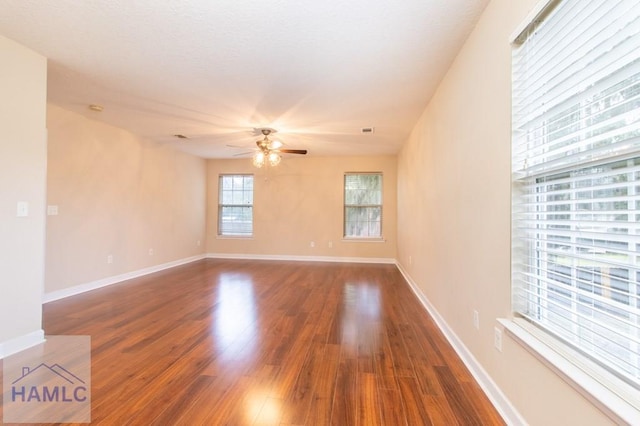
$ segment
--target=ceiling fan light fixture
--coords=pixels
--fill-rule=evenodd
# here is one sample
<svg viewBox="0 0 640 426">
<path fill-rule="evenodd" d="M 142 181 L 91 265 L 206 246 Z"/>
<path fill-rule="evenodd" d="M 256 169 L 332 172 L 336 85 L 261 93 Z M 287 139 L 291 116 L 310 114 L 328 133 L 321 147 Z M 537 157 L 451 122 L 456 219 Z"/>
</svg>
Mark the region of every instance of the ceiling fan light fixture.
<svg viewBox="0 0 640 426">
<path fill-rule="evenodd" d="M 277 140 L 272 140 L 269 145 L 269 149 L 278 149 L 282 147 L 283 145 L 283 143 L 281 141 Z"/>
<path fill-rule="evenodd" d="M 276 132 L 276 130 L 268 128 L 257 129 L 256 127 L 255 131 L 259 131 L 264 135 L 263 139 L 256 141 L 257 148 L 252 158 L 253 165 L 257 168 L 261 168 L 264 166 L 274 167 L 279 165 L 282 159 L 281 153 L 292 154 L 307 154 L 307 150 L 280 149 L 284 144 L 278 140 L 270 140 L 268 136 L 271 134 Z"/>
<path fill-rule="evenodd" d="M 253 157 L 253 165 L 258 168 L 260 168 L 264 166 L 266 158 L 264 152 L 260 151 L 258 153 L 257 151 Z"/>
<path fill-rule="evenodd" d="M 270 152 L 268 155 L 269 164 L 272 166 L 276 166 L 280 163 L 281 159 L 281 157 L 278 153 L 274 152 Z"/>
</svg>

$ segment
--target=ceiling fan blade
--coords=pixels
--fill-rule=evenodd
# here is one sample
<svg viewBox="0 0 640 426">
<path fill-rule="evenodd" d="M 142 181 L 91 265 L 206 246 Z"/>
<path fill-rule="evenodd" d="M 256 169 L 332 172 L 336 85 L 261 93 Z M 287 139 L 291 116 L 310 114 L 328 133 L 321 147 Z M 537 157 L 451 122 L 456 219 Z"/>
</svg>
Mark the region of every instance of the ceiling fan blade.
<svg viewBox="0 0 640 426">
<path fill-rule="evenodd" d="M 307 150 L 291 149 L 279 149 L 278 151 L 282 153 L 301 154 L 305 155 L 308 151 Z"/>
<path fill-rule="evenodd" d="M 255 152 L 253 151 L 247 151 L 249 152 L 244 152 L 235 154 L 233 155 L 234 157 L 243 156 L 250 154 L 252 154 Z"/>
</svg>

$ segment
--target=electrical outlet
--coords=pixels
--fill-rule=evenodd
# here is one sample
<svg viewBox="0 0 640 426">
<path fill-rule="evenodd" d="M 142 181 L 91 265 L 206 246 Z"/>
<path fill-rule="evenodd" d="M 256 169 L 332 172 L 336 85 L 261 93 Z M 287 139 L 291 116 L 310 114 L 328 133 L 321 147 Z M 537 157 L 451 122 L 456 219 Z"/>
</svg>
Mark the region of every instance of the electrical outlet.
<svg viewBox="0 0 640 426">
<path fill-rule="evenodd" d="M 310 247 L 313 248 L 315 247 L 315 242 L 313 241 L 310 242 Z"/>
<path fill-rule="evenodd" d="M 107 262 L 108 264 L 112 264 L 113 262 L 113 255 L 108 255 L 107 258 Z"/>
<path fill-rule="evenodd" d="M 412 266 L 412 256 L 409 256 L 408 261 L 410 266 L 411 264 Z"/>
<path fill-rule="evenodd" d="M 58 206 L 56 205 L 48 205 L 47 208 L 47 215 L 51 216 L 56 215 L 58 215 Z"/>
<path fill-rule="evenodd" d="M 154 251 L 151 247 L 148 252 L 148 253 L 151 257 L 154 253 Z"/>
<path fill-rule="evenodd" d="M 197 240 L 197 244 L 196 242 L 197 246 L 201 246 L 201 241 L 199 240 Z"/>
<path fill-rule="evenodd" d="M 497 350 L 501 352 L 502 352 L 502 330 L 497 327 L 494 327 L 494 345 Z"/>
<path fill-rule="evenodd" d="M 331 248 L 333 248 L 333 242 L 331 241 L 328 242 L 328 247 Z"/>
<path fill-rule="evenodd" d="M 474 310 L 473 313 L 473 324 L 476 329 L 479 330 L 479 314 L 477 310 Z"/>
<path fill-rule="evenodd" d="M 28 217 L 29 215 L 29 206 L 28 202 L 22 201 L 18 201 L 20 202 L 17 202 L 16 216 L 19 217 Z"/>
</svg>

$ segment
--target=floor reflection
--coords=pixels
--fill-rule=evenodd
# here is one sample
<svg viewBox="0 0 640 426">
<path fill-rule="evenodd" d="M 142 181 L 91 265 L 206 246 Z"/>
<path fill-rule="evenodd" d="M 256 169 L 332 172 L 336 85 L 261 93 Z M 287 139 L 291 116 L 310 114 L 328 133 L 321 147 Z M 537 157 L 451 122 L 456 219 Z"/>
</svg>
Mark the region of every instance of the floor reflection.
<svg viewBox="0 0 640 426">
<path fill-rule="evenodd" d="M 358 346 L 366 346 L 372 349 L 376 349 L 379 341 L 378 336 L 380 332 L 380 328 L 381 298 L 379 286 L 368 283 L 346 283 L 344 289 L 343 315 L 342 318 L 342 343 L 352 346 L 355 350 Z"/>
<path fill-rule="evenodd" d="M 254 284 L 250 275 L 238 273 L 221 273 L 219 279 L 213 309 L 212 322 L 212 329 L 217 349 L 221 350 L 220 359 L 231 361 L 245 360 L 253 356 L 256 345 L 260 338 L 258 330 Z"/>
<path fill-rule="evenodd" d="M 245 419 L 248 424 L 263 424 L 267 425 L 278 424 L 282 414 L 281 409 L 281 400 L 268 397 L 263 390 L 251 390 L 245 398 Z"/>
</svg>

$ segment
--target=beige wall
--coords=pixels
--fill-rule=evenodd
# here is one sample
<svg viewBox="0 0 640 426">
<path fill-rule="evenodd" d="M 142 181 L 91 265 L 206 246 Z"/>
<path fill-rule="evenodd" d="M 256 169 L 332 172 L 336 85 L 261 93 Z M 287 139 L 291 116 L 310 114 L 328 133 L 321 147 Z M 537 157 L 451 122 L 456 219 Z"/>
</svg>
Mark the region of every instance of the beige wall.
<svg viewBox="0 0 640 426">
<path fill-rule="evenodd" d="M 28 345 L 30 335 L 41 333 L 41 306 L 43 282 L 45 218 L 44 214 L 46 161 L 46 59 L 6 38 L 0 37 L 0 238 L 0 358 L 11 342 L 25 338 Z M 29 217 L 16 217 L 18 201 L 28 202 Z"/>
<path fill-rule="evenodd" d="M 537 0 L 518 1 L 495 0 L 490 3 L 401 151 L 398 161 L 398 202 L 399 208 L 398 259 L 437 310 L 528 422 L 533 425 L 584 425 L 607 424 L 608 420 L 581 396 L 505 335 L 502 354 L 493 348 L 493 329 L 498 318 L 510 316 L 510 34 L 526 16 Z M 476 330 L 472 323 L 474 309 L 480 313 L 480 329 Z"/>
<path fill-rule="evenodd" d="M 203 254 L 205 245 L 206 161 L 142 139 L 125 131 L 84 117 L 49 104 L 47 122 L 49 135 L 47 204 L 58 206 L 59 215 L 47 217 L 46 264 L 45 292 L 48 293 L 109 277 Z M 113 255 L 113 264 L 107 264 L 107 255 Z"/>
<path fill-rule="evenodd" d="M 208 167 L 207 248 L 209 253 L 222 254 L 364 258 L 395 259 L 396 253 L 396 156 L 362 157 L 302 158 L 286 156 L 277 168 L 256 169 L 252 166 L 250 158 L 227 160 L 209 160 Z M 378 171 L 383 173 L 383 232 L 384 242 L 346 242 L 342 240 L 343 224 L 343 177 L 345 172 L 365 172 Z M 254 237 L 249 239 L 218 238 L 217 233 L 218 175 L 234 173 L 254 173 Z M 310 241 L 315 241 L 315 248 L 310 247 Z M 334 245 L 330 249 L 329 242 Z"/>
</svg>

